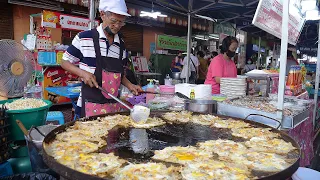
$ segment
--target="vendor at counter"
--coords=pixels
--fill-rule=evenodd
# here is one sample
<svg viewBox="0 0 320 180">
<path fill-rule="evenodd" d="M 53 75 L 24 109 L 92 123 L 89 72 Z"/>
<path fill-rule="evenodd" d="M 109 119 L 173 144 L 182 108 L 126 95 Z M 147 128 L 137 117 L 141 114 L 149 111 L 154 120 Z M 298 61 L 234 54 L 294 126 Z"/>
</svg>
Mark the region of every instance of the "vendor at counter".
<svg viewBox="0 0 320 180">
<path fill-rule="evenodd" d="M 64 69 L 78 76 L 83 80 L 81 92 L 77 105 L 76 113 L 82 117 L 86 117 L 96 115 L 114 112 L 118 112 L 121 108 L 118 103 L 106 94 L 101 92 L 98 88 L 98 85 L 101 86 L 114 96 L 118 96 L 118 90 L 121 83 L 129 89 L 133 94 L 138 94 L 138 91 L 142 91 L 141 87 L 132 84 L 124 75 L 124 63 L 127 55 L 121 35 L 118 33 L 125 24 L 126 16 L 130 16 L 127 12 L 127 8 L 124 0 L 100 0 L 99 9 L 102 21 L 104 21 L 97 28 L 79 33 L 74 39 L 64 55 L 63 56 L 63 61 L 61 65 Z M 75 66 L 76 63 L 79 63 L 79 67 Z"/>
<path fill-rule="evenodd" d="M 231 36 L 228 36 L 223 40 L 221 48 L 221 52 L 218 56 L 214 57 L 210 64 L 206 78 L 205 83 L 205 84 L 209 84 L 212 85 L 212 93 L 215 94 L 220 94 L 220 79 L 225 77 L 236 78 L 237 76 L 237 69 L 235 64 L 233 60 L 231 59 L 235 56 L 235 52 L 238 47 L 238 42 L 236 38 Z"/>
<path fill-rule="evenodd" d="M 182 52 L 178 52 L 178 54 L 173 60 L 171 66 L 171 71 L 174 72 L 181 72 L 182 68 L 183 57 L 182 56 Z"/>
</svg>

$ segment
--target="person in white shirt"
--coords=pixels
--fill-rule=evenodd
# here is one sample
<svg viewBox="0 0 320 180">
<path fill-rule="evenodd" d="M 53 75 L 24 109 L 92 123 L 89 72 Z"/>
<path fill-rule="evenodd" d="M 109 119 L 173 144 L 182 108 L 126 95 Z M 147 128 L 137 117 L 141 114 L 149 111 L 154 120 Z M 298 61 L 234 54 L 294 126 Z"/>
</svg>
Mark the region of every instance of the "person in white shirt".
<svg viewBox="0 0 320 180">
<path fill-rule="evenodd" d="M 199 66 L 200 64 L 198 59 L 194 54 L 192 48 L 191 51 L 190 58 L 191 60 L 189 64 L 190 64 L 189 66 L 191 70 L 191 74 L 189 78 L 189 83 L 191 84 L 195 84 L 197 79 L 199 76 Z M 187 65 L 187 56 L 186 56 L 183 61 L 182 64 L 183 66 Z"/>
</svg>

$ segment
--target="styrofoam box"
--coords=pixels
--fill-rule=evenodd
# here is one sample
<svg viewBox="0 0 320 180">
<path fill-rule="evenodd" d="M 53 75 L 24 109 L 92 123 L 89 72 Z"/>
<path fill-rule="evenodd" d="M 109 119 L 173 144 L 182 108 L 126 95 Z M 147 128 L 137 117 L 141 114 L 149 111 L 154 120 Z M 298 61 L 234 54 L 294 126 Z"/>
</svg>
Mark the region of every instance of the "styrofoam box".
<svg viewBox="0 0 320 180">
<path fill-rule="evenodd" d="M 195 91 L 195 99 L 204 99 L 211 98 L 212 94 L 212 89 L 211 85 L 207 85 L 203 84 L 199 85 L 183 83 L 184 84 L 176 84 L 175 87 L 175 92 L 178 92 L 185 95 L 186 96 L 190 98 L 190 94 L 192 89 L 196 90 Z"/>
</svg>

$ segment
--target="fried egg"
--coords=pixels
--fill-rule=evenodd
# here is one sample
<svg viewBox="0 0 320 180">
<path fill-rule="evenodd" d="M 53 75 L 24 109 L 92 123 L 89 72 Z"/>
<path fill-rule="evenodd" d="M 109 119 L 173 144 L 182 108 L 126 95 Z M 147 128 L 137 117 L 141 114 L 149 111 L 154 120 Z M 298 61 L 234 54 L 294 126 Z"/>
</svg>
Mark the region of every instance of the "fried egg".
<svg viewBox="0 0 320 180">
<path fill-rule="evenodd" d="M 258 137 L 268 139 L 272 138 L 276 138 L 280 136 L 279 135 L 278 133 L 274 133 L 270 131 L 272 129 L 270 128 L 241 128 L 239 129 L 232 129 L 232 135 L 238 137 L 240 137 L 246 139 L 250 139 L 254 137 Z"/>
<path fill-rule="evenodd" d="M 156 149 L 155 154 L 152 158 L 152 159 L 157 160 L 174 163 L 181 164 L 185 164 L 189 162 L 201 161 L 205 159 L 212 158 L 212 153 L 200 150 L 195 147 L 190 146 L 186 147 L 177 146 L 175 147 L 166 147 L 165 149 L 161 150 L 157 150 Z"/>
<path fill-rule="evenodd" d="M 192 115 L 191 121 L 192 123 L 199 124 L 207 126 L 209 126 L 213 124 L 214 124 L 215 120 L 219 119 L 218 117 L 211 115 L 194 115 L 193 117 Z"/>
<path fill-rule="evenodd" d="M 181 179 L 179 171 L 178 172 L 179 169 L 175 167 L 171 166 L 172 167 L 166 167 L 164 164 L 160 163 L 147 163 L 143 164 L 131 164 L 126 166 L 118 172 L 116 173 L 115 178 L 117 180 L 174 180 Z"/>
<path fill-rule="evenodd" d="M 245 145 L 251 149 L 251 150 L 261 152 L 265 152 L 281 154 L 286 154 L 290 152 L 291 151 L 297 149 L 289 142 L 285 142 L 284 140 L 280 139 L 266 139 L 258 137 L 252 137 L 250 140 L 250 141 L 245 142 Z"/>
<path fill-rule="evenodd" d="M 190 121 L 192 117 L 192 112 L 184 111 L 178 112 L 172 111 L 174 112 L 169 112 L 165 113 L 162 117 L 166 120 L 168 120 L 170 122 L 179 122 L 186 123 Z"/>
<path fill-rule="evenodd" d="M 244 128 L 252 126 L 248 123 L 242 121 L 236 120 L 234 120 L 230 118 L 231 119 L 225 120 L 219 119 L 215 120 L 215 123 L 211 126 L 218 128 L 227 128 L 231 129 Z"/>
<path fill-rule="evenodd" d="M 193 180 L 249 180 L 249 177 L 250 173 L 247 168 L 242 166 L 223 162 L 219 161 L 209 160 L 204 162 L 189 163 L 185 166 L 187 167 L 182 168 L 182 175 L 184 179 Z"/>
</svg>

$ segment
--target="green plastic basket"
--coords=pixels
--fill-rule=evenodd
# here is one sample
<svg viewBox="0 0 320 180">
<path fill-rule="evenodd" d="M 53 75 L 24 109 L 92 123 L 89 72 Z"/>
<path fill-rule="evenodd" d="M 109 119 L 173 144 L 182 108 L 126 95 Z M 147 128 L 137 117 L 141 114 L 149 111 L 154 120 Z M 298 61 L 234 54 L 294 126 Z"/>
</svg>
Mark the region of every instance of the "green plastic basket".
<svg viewBox="0 0 320 180">
<path fill-rule="evenodd" d="M 21 140 L 25 140 L 23 132 L 20 129 L 16 122 L 16 120 L 20 120 L 26 128 L 28 130 L 33 126 L 40 126 L 45 124 L 48 110 L 52 106 L 52 102 L 47 100 L 42 100 L 47 103 L 47 105 L 42 107 L 30 109 L 20 110 L 8 110 L 7 113 L 9 117 L 8 123 L 10 124 L 9 129 L 10 133 L 9 138 L 14 141 Z M 9 103 L 10 103 L 17 99 L 9 99 L 11 100 L 0 101 L 0 105 L 8 102 Z"/>
</svg>

